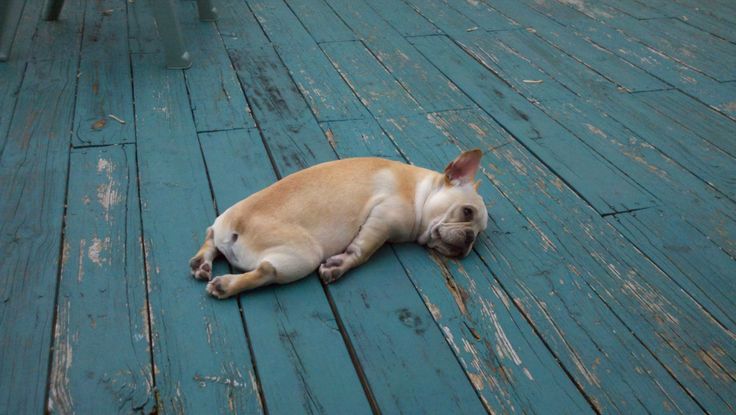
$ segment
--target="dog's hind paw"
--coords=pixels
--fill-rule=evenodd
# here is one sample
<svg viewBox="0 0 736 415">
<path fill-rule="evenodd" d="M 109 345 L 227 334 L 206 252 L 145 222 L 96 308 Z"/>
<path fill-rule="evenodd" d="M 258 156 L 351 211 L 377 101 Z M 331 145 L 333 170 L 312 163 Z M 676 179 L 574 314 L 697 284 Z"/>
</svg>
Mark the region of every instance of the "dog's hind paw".
<svg viewBox="0 0 736 415">
<path fill-rule="evenodd" d="M 209 281 L 211 278 L 212 266 L 211 262 L 206 262 L 202 256 L 196 256 L 191 259 L 189 263 L 192 275 L 199 280 Z"/>
<path fill-rule="evenodd" d="M 345 253 L 336 255 L 329 258 L 319 266 L 318 273 L 322 281 L 327 284 L 334 282 L 342 276 L 349 268 L 348 263 L 348 254 Z"/>
<path fill-rule="evenodd" d="M 230 296 L 228 291 L 229 281 L 227 277 L 221 276 L 213 279 L 207 284 L 206 291 L 211 295 L 219 299 L 224 299 Z"/>
</svg>

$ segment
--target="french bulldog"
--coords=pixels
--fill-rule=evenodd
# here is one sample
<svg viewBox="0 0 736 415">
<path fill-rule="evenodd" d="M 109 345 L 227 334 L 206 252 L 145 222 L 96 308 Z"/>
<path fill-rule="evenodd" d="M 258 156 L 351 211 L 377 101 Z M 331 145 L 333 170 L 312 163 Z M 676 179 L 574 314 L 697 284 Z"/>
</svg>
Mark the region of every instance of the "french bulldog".
<svg viewBox="0 0 736 415">
<path fill-rule="evenodd" d="M 488 214 L 483 199 L 477 192 L 478 182 L 474 183 L 474 177 L 479 167 L 482 151 L 477 149 L 464 152 L 448 165 L 443 173 L 380 158 L 354 158 L 322 163 L 295 173 L 248 197 L 223 212 L 206 231 L 205 241 L 189 264 L 194 278 L 209 281 L 205 290 L 213 296 L 222 299 L 268 284 L 285 284 L 305 277 L 317 268 L 320 277 L 326 284 L 335 281 L 351 269 L 367 261 L 384 243 L 414 241 L 449 257 L 465 257 L 471 250 L 477 236 L 487 226 Z M 212 262 L 221 253 L 234 267 L 248 271 L 241 274 L 228 274 L 211 279 Z"/>
</svg>

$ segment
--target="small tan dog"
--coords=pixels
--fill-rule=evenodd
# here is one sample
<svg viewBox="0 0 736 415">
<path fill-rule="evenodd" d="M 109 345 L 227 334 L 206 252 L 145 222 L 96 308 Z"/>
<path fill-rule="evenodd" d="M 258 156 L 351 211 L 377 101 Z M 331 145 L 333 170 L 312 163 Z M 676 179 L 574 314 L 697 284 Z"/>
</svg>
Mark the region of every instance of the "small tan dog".
<svg viewBox="0 0 736 415">
<path fill-rule="evenodd" d="M 478 149 L 465 152 L 447 166 L 444 174 L 418 167 L 378 158 L 356 158 L 322 163 L 291 175 L 241 201 L 228 209 L 207 229 L 205 242 L 190 262 L 191 272 L 197 279 L 210 280 L 213 260 L 221 252 L 233 266 L 249 272 L 219 276 L 208 282 L 207 292 L 220 299 L 271 283 L 285 284 L 305 277 L 318 267 L 321 279 L 327 283 L 333 282 L 352 268 L 363 263 L 386 242 L 415 241 L 450 257 L 462 257 L 468 254 L 479 232 L 486 228 L 488 217 L 486 207 L 473 182 L 482 153 Z"/>
</svg>

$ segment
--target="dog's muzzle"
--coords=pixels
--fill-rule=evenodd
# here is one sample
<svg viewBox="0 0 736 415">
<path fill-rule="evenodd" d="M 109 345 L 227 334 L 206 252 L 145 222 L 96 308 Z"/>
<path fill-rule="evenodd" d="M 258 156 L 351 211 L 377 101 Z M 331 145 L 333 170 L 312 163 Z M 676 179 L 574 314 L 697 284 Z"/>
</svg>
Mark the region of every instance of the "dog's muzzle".
<svg viewBox="0 0 736 415">
<path fill-rule="evenodd" d="M 475 240 L 475 232 L 471 229 L 465 227 L 451 226 L 441 226 L 437 227 L 435 238 L 430 242 L 429 246 L 445 256 L 452 257 L 463 257 L 468 254 Z"/>
</svg>

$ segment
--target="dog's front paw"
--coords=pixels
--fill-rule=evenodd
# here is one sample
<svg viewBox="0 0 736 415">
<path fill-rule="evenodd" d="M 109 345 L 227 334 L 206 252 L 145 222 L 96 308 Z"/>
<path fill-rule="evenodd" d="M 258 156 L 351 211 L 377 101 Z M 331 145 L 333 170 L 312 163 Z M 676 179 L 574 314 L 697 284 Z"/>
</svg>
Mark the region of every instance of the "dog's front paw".
<svg viewBox="0 0 736 415">
<path fill-rule="evenodd" d="M 203 256 L 196 256 L 191 259 L 189 263 L 192 275 L 199 280 L 209 281 L 211 278 L 212 264 L 205 261 Z"/>
<path fill-rule="evenodd" d="M 342 254 L 336 255 L 329 258 L 319 267 L 318 273 L 322 281 L 328 284 L 333 282 L 340 278 L 349 268 L 347 263 L 348 259 L 348 255 L 344 253 Z"/>
<path fill-rule="evenodd" d="M 232 294 L 230 289 L 230 284 L 231 280 L 229 275 L 223 275 L 225 276 L 220 276 L 213 279 L 207 284 L 206 291 L 211 295 L 219 299 L 224 299 L 230 297 Z"/>
</svg>

